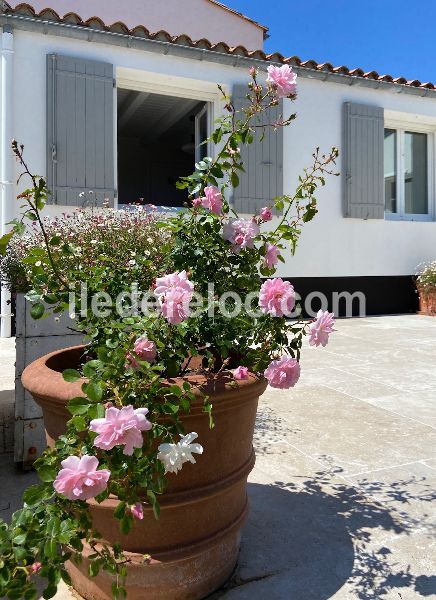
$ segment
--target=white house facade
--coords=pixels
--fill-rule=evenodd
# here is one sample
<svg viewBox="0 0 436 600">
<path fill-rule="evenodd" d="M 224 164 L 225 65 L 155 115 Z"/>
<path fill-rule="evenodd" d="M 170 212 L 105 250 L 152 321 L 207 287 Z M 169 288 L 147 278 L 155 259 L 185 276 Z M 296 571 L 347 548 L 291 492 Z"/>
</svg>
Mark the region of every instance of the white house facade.
<svg viewBox="0 0 436 600">
<path fill-rule="evenodd" d="M 314 62 L 265 54 L 261 47 L 266 28 L 210 0 L 185 0 L 174 3 L 195 15 L 196 7 L 207 15 L 191 31 L 174 10 L 162 13 L 161 2 L 132 2 L 133 9 L 113 0 L 64 0 L 52 3 L 58 8 L 40 11 L 46 0 L 28 5 L 2 2 L 0 21 L 2 28 L 2 161 L 2 225 L 17 212 L 15 179 L 18 173 L 8 148 L 12 136 L 25 145 L 27 159 L 34 171 L 47 175 L 53 194 L 50 212 L 68 211 L 84 203 L 79 194 L 93 189 L 96 200 L 120 206 L 141 198 L 156 205 L 180 206 L 183 200 L 173 186 L 178 175 L 190 172 L 201 149 L 197 144 L 207 136 L 222 108 L 217 83 L 235 97 L 247 81 L 247 69 L 254 65 L 264 74 L 269 64 L 290 63 L 298 74 L 298 99 L 293 103 L 285 99 L 283 113 L 298 112 L 298 119 L 272 142 L 250 149 L 249 174 L 232 198 L 238 210 L 252 214 L 278 193 L 292 191 L 317 145 L 325 152 L 333 146 L 340 148 L 339 177 L 330 179 L 319 195 L 319 216 L 305 227 L 297 254 L 280 267 L 279 275 L 290 279 L 302 296 L 318 291 L 325 293 L 331 306 L 333 293 L 362 291 L 366 297 L 366 313 L 373 314 L 414 311 L 416 302 L 412 278 L 418 264 L 436 258 L 436 86 Z M 221 32 L 222 40 L 212 37 Z"/>
</svg>

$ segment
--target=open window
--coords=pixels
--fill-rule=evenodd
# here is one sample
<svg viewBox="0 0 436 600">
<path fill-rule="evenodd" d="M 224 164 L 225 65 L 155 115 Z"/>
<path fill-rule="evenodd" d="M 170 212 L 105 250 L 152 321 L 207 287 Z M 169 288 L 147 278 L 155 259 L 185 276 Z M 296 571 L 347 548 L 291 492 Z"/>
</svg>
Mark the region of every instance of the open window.
<svg viewBox="0 0 436 600">
<path fill-rule="evenodd" d="M 194 169 L 196 160 L 202 158 L 208 153 L 207 144 L 201 144 L 209 136 L 209 104 L 198 100 L 122 89 L 118 89 L 118 205 L 139 204 L 153 204 L 157 206 L 181 207 L 187 199 L 186 190 L 178 190 L 175 185 L 179 177 L 190 174 Z"/>
</svg>

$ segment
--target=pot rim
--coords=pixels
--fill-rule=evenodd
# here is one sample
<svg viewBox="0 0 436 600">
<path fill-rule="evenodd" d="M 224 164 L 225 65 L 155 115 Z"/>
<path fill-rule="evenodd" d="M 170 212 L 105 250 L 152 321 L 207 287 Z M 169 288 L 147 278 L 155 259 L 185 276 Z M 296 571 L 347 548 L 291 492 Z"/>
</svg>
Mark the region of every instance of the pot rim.
<svg viewBox="0 0 436 600">
<path fill-rule="evenodd" d="M 73 383 L 65 381 L 62 375 L 62 371 L 54 369 L 50 364 L 60 356 L 68 354 L 79 357 L 83 352 L 85 345 L 77 345 L 58 350 L 45 355 L 29 364 L 23 372 L 21 377 L 24 388 L 39 400 L 54 401 L 57 403 L 66 403 L 76 397 L 85 397 L 81 386 L 88 381 L 85 377 Z M 191 384 L 194 395 L 203 401 L 204 395 L 213 396 L 214 402 L 227 396 L 237 393 L 238 400 L 243 400 L 247 395 L 252 396 L 254 388 L 259 387 L 259 396 L 266 387 L 267 383 L 265 378 L 250 372 L 248 380 L 240 380 L 236 381 L 230 371 L 223 371 L 214 377 L 207 377 L 201 374 L 189 374 L 183 377 L 167 378 L 168 385 L 177 385 L 181 387 L 185 381 Z"/>
</svg>

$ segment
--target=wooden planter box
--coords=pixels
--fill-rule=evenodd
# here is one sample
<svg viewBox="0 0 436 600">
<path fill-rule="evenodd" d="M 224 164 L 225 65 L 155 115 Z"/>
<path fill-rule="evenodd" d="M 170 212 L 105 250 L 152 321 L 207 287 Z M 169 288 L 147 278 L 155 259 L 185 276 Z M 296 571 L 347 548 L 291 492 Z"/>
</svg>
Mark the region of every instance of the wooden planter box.
<svg viewBox="0 0 436 600">
<path fill-rule="evenodd" d="M 436 288 L 428 288 L 418 287 L 419 299 L 419 303 L 420 307 L 419 314 L 431 316 L 436 316 Z"/>
<path fill-rule="evenodd" d="M 50 316 L 36 322 L 30 315 L 30 304 L 25 299 L 23 294 L 17 294 L 16 303 L 16 348 L 15 413 L 14 460 L 25 469 L 31 467 L 35 459 L 39 457 L 46 447 L 46 443 L 41 409 L 34 401 L 30 393 L 25 391 L 21 382 L 21 376 L 26 366 L 38 358 L 50 352 L 73 345 L 81 344 L 84 337 L 72 331 L 74 324 L 66 313 L 62 315 L 59 321 Z"/>
</svg>

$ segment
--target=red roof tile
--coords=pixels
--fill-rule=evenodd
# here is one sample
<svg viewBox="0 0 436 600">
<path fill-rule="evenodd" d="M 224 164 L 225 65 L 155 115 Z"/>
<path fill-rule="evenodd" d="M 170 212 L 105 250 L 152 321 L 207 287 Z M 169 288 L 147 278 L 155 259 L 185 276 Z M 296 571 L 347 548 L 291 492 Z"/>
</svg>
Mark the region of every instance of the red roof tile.
<svg viewBox="0 0 436 600">
<path fill-rule="evenodd" d="M 384 82 L 429 90 L 436 90 L 436 84 L 429 82 L 424 83 L 417 80 L 408 80 L 403 77 L 394 77 L 390 75 L 380 75 L 375 71 L 365 72 L 359 68 L 350 69 L 346 66 L 333 66 L 330 62 L 320 63 L 313 60 L 302 61 L 298 56 L 285 57 L 279 53 L 267 54 L 261 50 L 249 51 L 243 46 L 230 47 L 224 42 L 213 44 L 208 40 L 204 38 L 194 41 L 187 35 L 172 36 L 166 31 L 151 33 L 141 24 L 130 30 L 123 22 L 117 22 L 111 25 L 106 24 L 98 17 L 92 17 L 84 22 L 78 14 L 72 12 L 67 14 L 62 18 L 58 15 L 54 9 L 48 8 L 36 13 L 30 5 L 23 3 L 12 8 L 3 0 L 0 12 L 8 14 L 31 16 L 43 20 L 47 20 L 69 24 L 133 36 L 145 39 L 163 41 L 177 45 L 181 45 L 239 56 L 272 62 L 287 64 L 314 71 L 339 74 L 345 76 Z M 214 0 L 209 0 L 232 12 L 236 12 Z"/>
</svg>

